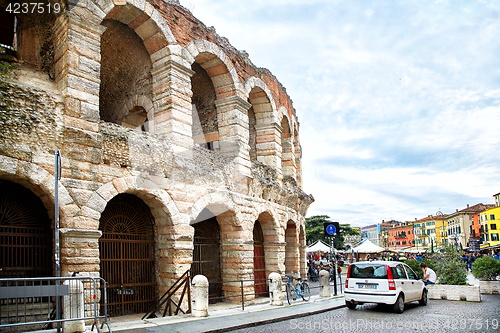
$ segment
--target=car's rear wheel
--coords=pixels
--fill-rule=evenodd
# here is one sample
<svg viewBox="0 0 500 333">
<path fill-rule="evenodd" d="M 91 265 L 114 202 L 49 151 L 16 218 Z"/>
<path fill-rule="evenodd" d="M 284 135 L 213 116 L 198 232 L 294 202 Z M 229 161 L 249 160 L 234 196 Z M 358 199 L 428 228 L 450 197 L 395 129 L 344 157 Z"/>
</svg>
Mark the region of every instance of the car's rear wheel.
<svg viewBox="0 0 500 333">
<path fill-rule="evenodd" d="M 422 297 L 419 301 L 419 304 L 422 306 L 426 306 L 428 301 L 428 292 L 425 288 L 422 293 Z"/>
<path fill-rule="evenodd" d="M 403 313 L 404 309 L 404 298 L 403 294 L 399 294 L 399 295 L 396 301 L 393 306 L 393 311 L 397 313 Z"/>
<path fill-rule="evenodd" d="M 357 304 L 353 302 L 349 301 L 345 301 L 346 306 L 347 308 L 352 310 L 356 308 Z"/>
</svg>

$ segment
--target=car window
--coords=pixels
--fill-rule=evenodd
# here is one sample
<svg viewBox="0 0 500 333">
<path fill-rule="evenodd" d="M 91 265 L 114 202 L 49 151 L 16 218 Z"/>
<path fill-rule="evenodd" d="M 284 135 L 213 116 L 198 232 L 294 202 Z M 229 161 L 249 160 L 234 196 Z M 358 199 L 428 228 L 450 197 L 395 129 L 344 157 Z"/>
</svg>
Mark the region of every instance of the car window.
<svg viewBox="0 0 500 333">
<path fill-rule="evenodd" d="M 396 271 L 399 278 L 403 279 L 407 279 L 407 278 L 403 265 L 402 266 L 401 264 L 396 266 Z"/>
<path fill-rule="evenodd" d="M 410 280 L 411 279 L 417 280 L 418 278 L 416 274 L 409 266 L 405 266 L 406 271 Z"/>
<path fill-rule="evenodd" d="M 352 264 L 350 273 L 350 277 L 355 278 L 373 278 L 380 279 L 387 278 L 387 273 L 386 268 L 387 266 L 383 264 Z"/>
</svg>

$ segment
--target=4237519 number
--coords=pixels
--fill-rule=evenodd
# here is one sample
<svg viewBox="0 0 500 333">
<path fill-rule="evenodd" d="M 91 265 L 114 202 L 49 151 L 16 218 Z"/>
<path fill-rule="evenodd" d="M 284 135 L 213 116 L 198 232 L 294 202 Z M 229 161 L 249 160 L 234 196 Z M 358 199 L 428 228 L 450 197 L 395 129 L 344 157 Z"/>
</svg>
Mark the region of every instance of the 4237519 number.
<svg viewBox="0 0 500 333">
<path fill-rule="evenodd" d="M 9 3 L 5 10 L 7 12 L 14 14 L 48 14 L 53 13 L 57 14 L 61 12 L 63 7 L 58 3 L 39 3 L 35 2 L 29 3 Z"/>
</svg>

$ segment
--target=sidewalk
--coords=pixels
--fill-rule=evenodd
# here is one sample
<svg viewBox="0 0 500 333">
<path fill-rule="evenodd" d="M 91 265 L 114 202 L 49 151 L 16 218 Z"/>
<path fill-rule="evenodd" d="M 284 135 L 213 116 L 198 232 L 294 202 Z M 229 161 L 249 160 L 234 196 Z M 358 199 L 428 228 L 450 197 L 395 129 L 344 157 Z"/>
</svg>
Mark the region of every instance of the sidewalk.
<svg viewBox="0 0 500 333">
<path fill-rule="evenodd" d="M 144 333 L 153 332 L 192 333 L 199 332 L 223 332 L 255 325 L 280 321 L 324 312 L 346 306 L 345 305 L 344 297 L 321 298 L 318 296 L 312 296 L 309 302 L 297 300 L 289 306 L 285 298 L 283 306 L 270 306 L 268 298 L 265 304 L 259 304 L 246 306 L 244 311 L 239 307 L 235 308 L 230 304 L 221 304 L 214 306 L 209 306 L 209 317 L 197 318 L 187 315 L 183 315 L 143 320 L 138 320 L 122 322 L 114 322 L 111 320 L 110 325 L 112 332 L 119 332 L 123 333 L 134 332 Z"/>
</svg>

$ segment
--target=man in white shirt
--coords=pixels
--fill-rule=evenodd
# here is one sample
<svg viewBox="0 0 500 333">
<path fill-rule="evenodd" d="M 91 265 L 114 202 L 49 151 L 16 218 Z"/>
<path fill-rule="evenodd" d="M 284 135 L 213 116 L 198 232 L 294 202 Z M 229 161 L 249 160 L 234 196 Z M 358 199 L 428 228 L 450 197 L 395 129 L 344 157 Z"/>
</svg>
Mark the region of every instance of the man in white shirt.
<svg viewBox="0 0 500 333">
<path fill-rule="evenodd" d="M 435 272 L 424 263 L 421 263 L 420 266 L 422 268 L 423 274 L 423 282 L 427 285 L 431 284 L 435 284 L 437 280 L 437 276 Z"/>
</svg>

